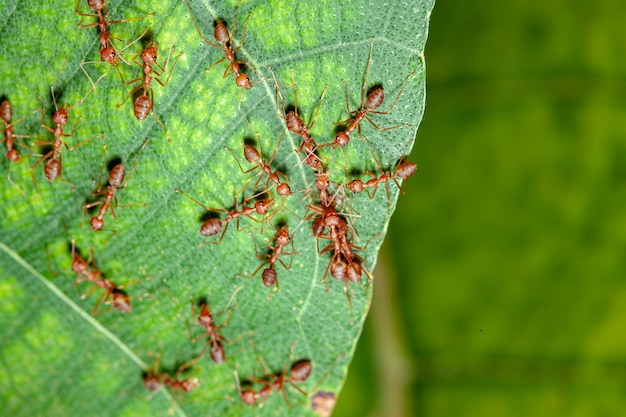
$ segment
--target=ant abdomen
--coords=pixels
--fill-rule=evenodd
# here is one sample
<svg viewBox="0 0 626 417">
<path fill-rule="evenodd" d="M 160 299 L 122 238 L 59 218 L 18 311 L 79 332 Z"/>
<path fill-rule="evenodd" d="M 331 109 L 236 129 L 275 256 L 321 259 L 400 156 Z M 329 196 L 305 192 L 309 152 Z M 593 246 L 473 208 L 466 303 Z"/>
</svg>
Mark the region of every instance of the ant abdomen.
<svg viewBox="0 0 626 417">
<path fill-rule="evenodd" d="M 211 357 L 215 363 L 223 363 L 225 359 L 225 357 L 224 350 L 222 346 L 219 342 L 214 346 L 212 347 L 210 353 Z"/>
<path fill-rule="evenodd" d="M 105 1 L 103 0 L 88 0 L 87 2 L 90 9 L 97 12 L 103 10 L 105 6 Z"/>
<path fill-rule="evenodd" d="M 12 149 L 8 151 L 6 155 L 8 160 L 11 162 L 19 162 L 21 161 L 21 157 L 19 153 L 16 149 Z"/>
<path fill-rule="evenodd" d="M 115 187 L 120 187 L 123 182 L 125 175 L 125 169 L 124 165 L 120 163 L 120 164 L 115 165 L 111 170 L 110 174 L 109 175 L 109 184 Z"/>
<path fill-rule="evenodd" d="M 251 163 L 255 163 L 259 160 L 260 156 L 258 150 L 257 152 L 256 148 L 250 145 L 245 145 L 244 148 L 244 155 L 247 161 Z"/>
<path fill-rule="evenodd" d="M 297 363 L 292 367 L 291 372 L 291 379 L 296 382 L 304 382 L 310 375 L 312 371 L 312 363 L 308 360 L 304 360 Z"/>
<path fill-rule="evenodd" d="M 378 87 L 370 91 L 371 92 L 367 96 L 366 103 L 366 107 L 371 110 L 375 110 L 381 106 L 384 99 L 384 91 L 382 87 Z"/>
<path fill-rule="evenodd" d="M 203 223 L 200 229 L 199 233 L 204 236 L 212 236 L 220 232 L 222 228 L 222 223 L 220 219 L 216 218 L 212 218 Z"/>
<path fill-rule="evenodd" d="M 217 42 L 218 42 L 224 45 L 229 41 L 230 37 L 228 30 L 225 25 L 221 22 L 219 22 L 216 26 L 214 30 L 214 36 Z"/>
<path fill-rule="evenodd" d="M 276 284 L 277 280 L 277 274 L 275 270 L 270 267 L 264 270 L 262 274 L 262 280 L 265 286 L 270 287 L 271 287 Z"/>
<path fill-rule="evenodd" d="M 46 163 L 44 168 L 44 172 L 46 177 L 49 181 L 54 181 L 61 173 L 61 163 L 56 159 L 49 159 Z"/>
<path fill-rule="evenodd" d="M 289 131 L 296 134 L 300 134 L 304 131 L 305 127 L 304 123 L 300 117 L 292 111 L 289 111 L 286 116 L 286 124 Z"/>
<path fill-rule="evenodd" d="M 413 175 L 417 168 L 417 164 L 416 164 L 412 162 L 405 162 L 401 164 L 400 164 L 396 170 L 396 174 L 402 179 L 406 179 Z"/>
<path fill-rule="evenodd" d="M 7 100 L 3 100 L 0 104 L 0 118 L 6 122 L 6 123 L 10 123 L 10 122 L 12 118 L 12 108 L 9 101 Z"/>
<path fill-rule="evenodd" d="M 149 98 L 145 95 L 141 95 L 136 98 L 134 105 L 134 114 L 138 121 L 143 121 L 149 115 L 151 108 L 151 103 Z"/>
</svg>

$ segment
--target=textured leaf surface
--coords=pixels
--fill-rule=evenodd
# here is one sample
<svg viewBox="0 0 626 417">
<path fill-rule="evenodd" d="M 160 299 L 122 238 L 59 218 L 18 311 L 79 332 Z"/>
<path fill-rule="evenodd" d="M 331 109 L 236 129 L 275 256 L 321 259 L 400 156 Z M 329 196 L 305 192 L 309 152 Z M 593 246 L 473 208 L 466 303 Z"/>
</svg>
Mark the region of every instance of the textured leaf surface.
<svg viewBox="0 0 626 417">
<path fill-rule="evenodd" d="M 13 415 L 307 415 L 310 405 L 304 397 L 288 386 L 290 409 L 276 392 L 259 408 L 240 405 L 233 369 L 244 379 L 264 376 L 255 350 L 272 373 L 302 358 L 313 362 L 313 374 L 301 387 L 306 391 L 321 390 L 339 393 L 369 305 L 372 285 L 351 285 L 352 313 L 339 281 L 330 288 L 321 282 L 331 255 L 319 253 L 308 222 L 300 223 L 310 196 L 295 195 L 278 203 L 282 208 L 269 225 L 242 220 L 243 233 L 232 224 L 219 245 L 199 245 L 204 239 L 197 233 L 206 211 L 172 190 L 178 187 L 214 209 L 232 209 L 233 197 L 254 175 L 243 175 L 226 145 L 241 158 L 244 140 L 255 139 L 258 132 L 266 157 L 272 153 L 285 129 L 283 120 L 276 115 L 276 96 L 268 65 L 274 69 L 287 106 L 296 105 L 289 68 L 294 68 L 301 116 L 309 123 L 325 85 L 329 85 L 312 134 L 320 144 L 332 140 L 337 122 L 347 118 L 343 79 L 348 85 L 351 110 L 359 107 L 371 36 L 376 37 L 368 86 L 383 84 L 390 104 L 408 75 L 415 70 L 391 114 L 372 116 L 381 127 L 409 123 L 413 126 L 379 132 L 366 122 L 362 129 L 383 167 L 390 170 L 408 150 L 423 111 L 424 93 L 423 49 L 432 1 L 388 5 L 382 2 L 318 3 L 247 2 L 241 6 L 235 37 L 237 45 L 247 22 L 247 36 L 237 58 L 248 61 L 258 74 L 249 73 L 255 86 L 241 95 L 231 76 L 222 78 L 225 62 L 205 72 L 224 53 L 200 41 L 189 14 L 193 13 L 205 38 L 212 41 L 214 22 L 221 18 L 230 28 L 238 9 L 236 4 L 193 2 L 190 11 L 183 2 L 108 2 L 110 19 L 157 15 L 112 26 L 113 35 L 131 42 L 146 29 L 159 45 L 159 63 L 174 42 L 173 59 L 182 52 L 166 88 L 155 84 L 155 110 L 173 140 L 169 144 L 160 125 L 150 116 L 141 124 L 133 117 L 131 99 L 118 109 L 133 86 L 122 85 L 116 72 L 104 63 L 85 65 L 92 78 L 108 72 L 93 94 L 71 111 L 66 133 L 77 124 L 74 136 L 67 138 L 68 146 L 103 135 L 63 156 L 63 177 L 75 185 L 75 192 L 63 182 L 47 183 L 41 165 L 34 170 L 39 189 L 34 188 L 29 170 L 39 157 L 11 166 L 11 177 L 24 194 L 3 175 L 0 179 L 0 273 L 1 345 L 0 408 Z M 16 125 L 16 133 L 32 135 L 28 142 L 52 139 L 40 126 L 41 96 L 48 126 L 54 107 L 49 87 L 54 84 L 57 102 L 73 105 L 88 93 L 90 84 L 78 64 L 98 59 L 97 28 L 78 28 L 74 6 L 61 1 L 27 4 L 11 1 L 0 4 L 0 94 L 13 103 L 14 119 L 26 118 Z M 190 343 L 185 322 L 194 320 L 191 300 L 207 299 L 214 313 L 225 308 L 232 296 L 231 319 L 221 333 L 234 344 L 226 345 L 227 363 L 217 367 L 207 356 L 187 375 L 200 378 L 200 387 L 185 397 L 162 390 L 148 398 L 140 376 L 161 357 L 161 369 L 172 371 L 198 353 L 204 345 Z M 113 311 L 91 317 L 98 292 L 83 300 L 73 283 L 69 245 L 72 238 L 85 256 L 92 249 L 99 269 L 119 285 L 141 279 L 126 290 L 132 296 L 133 312 L 126 315 Z M 107 143 L 107 163 L 122 160 L 129 168 L 136 157 L 138 161 L 127 188 L 119 191 L 119 205 L 146 203 L 116 210 L 118 220 L 105 216 L 106 227 L 119 231 L 104 247 L 108 234 L 81 227 L 81 209 L 96 188 Z M 372 201 L 364 194 L 350 200 L 350 211 L 359 214 L 354 220 L 367 270 L 372 270 L 393 206 L 382 187 Z M 262 286 L 260 275 L 246 279 L 263 261 L 256 256 L 253 238 L 260 251 L 280 220 L 294 232 L 294 258 L 289 272 L 277 266 L 280 292 Z M 366 142 L 355 137 L 346 151 L 322 151 L 336 183 L 347 181 L 346 171 L 378 171 Z M 315 176 L 293 150 L 299 146 L 299 138 L 285 133 L 272 167 L 284 170 L 294 191 L 309 188 Z M 127 81 L 141 75 L 139 65 L 121 66 Z M 129 62 L 142 46 L 141 40 L 124 51 Z M 389 190 L 393 203 L 398 191 L 393 183 Z M 218 324 L 225 321 L 229 313 L 214 316 Z M 3 158 L 0 166 L 5 174 L 10 166 Z M 238 109 L 239 104 L 250 123 L 250 130 Z M 193 335 L 202 333 L 192 322 Z M 151 140 L 139 154 L 146 137 Z M 32 154 L 48 150 L 33 148 Z"/>
</svg>

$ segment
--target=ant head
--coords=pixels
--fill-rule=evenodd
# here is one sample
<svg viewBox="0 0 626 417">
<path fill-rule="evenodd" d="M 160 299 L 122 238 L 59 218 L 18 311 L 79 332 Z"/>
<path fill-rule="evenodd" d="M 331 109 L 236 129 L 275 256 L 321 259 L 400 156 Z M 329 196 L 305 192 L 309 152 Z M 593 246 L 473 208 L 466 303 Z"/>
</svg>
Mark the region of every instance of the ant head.
<svg viewBox="0 0 626 417">
<path fill-rule="evenodd" d="M 290 241 L 289 228 L 287 225 L 282 225 L 276 237 L 276 244 L 280 246 L 284 246 L 288 245 Z"/>
<path fill-rule="evenodd" d="M 267 199 L 259 200 L 255 202 L 255 211 L 259 214 L 263 215 L 267 213 L 270 207 L 273 205 L 274 201 L 271 197 Z"/>
<path fill-rule="evenodd" d="M 213 319 L 211 314 L 210 309 L 207 303 L 202 303 L 201 308 L 200 314 L 198 318 L 199 323 L 203 326 L 209 326 L 213 324 Z"/>
<path fill-rule="evenodd" d="M 157 59 L 158 49 L 158 44 L 154 45 L 156 46 L 149 46 L 144 49 L 141 54 L 142 57 L 142 61 L 146 64 L 152 65 L 156 63 Z"/>
<path fill-rule="evenodd" d="M 132 309 L 128 295 L 123 291 L 115 287 L 112 292 L 112 300 L 111 304 L 113 308 L 123 313 L 129 313 Z"/>
<path fill-rule="evenodd" d="M 10 102 L 6 99 L 4 99 L 0 105 L 0 117 L 6 124 L 10 123 L 10 121 L 12 118 L 12 108 Z"/>
<path fill-rule="evenodd" d="M 21 157 L 19 153 L 16 149 L 12 149 L 8 151 L 6 155 L 8 160 L 11 162 L 19 162 L 21 161 Z"/>
<path fill-rule="evenodd" d="M 197 387 L 199 382 L 198 378 L 190 378 L 180 381 L 180 387 L 186 392 L 190 392 Z"/>
<path fill-rule="evenodd" d="M 236 77 L 236 82 L 237 86 L 242 88 L 245 89 L 251 88 L 253 84 L 250 81 L 247 75 L 242 73 Z"/>
<path fill-rule="evenodd" d="M 341 147 L 345 146 L 349 143 L 350 139 L 348 134 L 343 131 L 339 131 L 341 132 L 338 132 L 335 138 L 335 143 L 336 145 Z"/>
<path fill-rule="evenodd" d="M 117 59 L 117 53 L 115 49 L 111 46 L 108 46 L 100 50 L 100 54 L 102 62 L 107 62 L 111 65 L 116 67 L 119 63 Z"/>
<path fill-rule="evenodd" d="M 285 183 L 281 183 L 277 186 L 276 190 L 279 195 L 285 197 L 283 196 L 288 196 L 292 195 L 292 192 L 290 188 L 289 184 Z"/>
<path fill-rule="evenodd" d="M 308 360 L 302 360 L 297 362 L 292 366 L 291 371 L 291 379 L 295 382 L 304 382 L 310 375 L 312 371 L 312 363 Z"/>
<path fill-rule="evenodd" d="M 71 267 L 73 272 L 77 274 L 77 275 L 81 275 L 87 271 L 88 265 L 87 261 L 77 254 L 74 254 L 74 258 L 73 258 Z"/>
<path fill-rule="evenodd" d="M 159 389 L 162 385 L 161 381 L 156 373 L 152 371 L 147 371 L 149 372 L 144 372 L 142 376 L 142 381 L 145 388 L 151 391 L 153 391 Z"/>
<path fill-rule="evenodd" d="M 244 404 L 248 405 L 252 405 L 256 404 L 257 399 L 257 395 L 252 388 L 246 388 L 241 391 L 240 396 Z"/>
<path fill-rule="evenodd" d="M 322 172 L 318 174 L 317 173 L 316 184 L 316 188 L 321 191 L 324 190 L 328 190 L 328 189 L 330 185 L 330 181 L 328 176 L 326 172 Z"/>
<path fill-rule="evenodd" d="M 354 193 L 358 193 L 362 192 L 364 188 L 363 186 L 363 182 L 359 179 L 355 179 L 347 184 L 346 187 Z"/>
<path fill-rule="evenodd" d="M 89 222 L 90 226 L 94 231 L 101 231 L 104 225 L 104 221 L 101 219 L 95 216 L 91 218 Z"/>
<path fill-rule="evenodd" d="M 53 121 L 56 125 L 63 126 L 67 124 L 69 118 L 68 107 L 61 107 L 61 108 L 57 110 L 54 114 L 52 118 Z"/>
</svg>

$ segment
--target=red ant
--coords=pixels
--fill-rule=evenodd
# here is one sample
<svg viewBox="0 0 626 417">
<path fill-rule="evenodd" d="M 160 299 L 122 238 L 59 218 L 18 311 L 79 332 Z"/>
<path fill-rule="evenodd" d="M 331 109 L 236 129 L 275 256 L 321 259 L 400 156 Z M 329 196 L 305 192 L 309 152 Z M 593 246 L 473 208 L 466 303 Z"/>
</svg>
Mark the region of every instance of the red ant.
<svg viewBox="0 0 626 417">
<path fill-rule="evenodd" d="M 413 175 L 417 168 L 417 164 L 405 161 L 403 157 L 396 167 L 391 172 L 385 172 L 381 169 L 382 174 L 378 177 L 372 173 L 369 174 L 373 176 L 373 178 L 365 182 L 359 179 L 352 180 L 345 186 L 354 193 L 360 193 L 366 188 L 373 188 L 372 193 L 368 193 L 372 199 L 375 195 L 379 184 L 384 183 L 386 188 L 388 200 L 390 199 L 388 187 L 387 183 L 390 181 L 394 181 L 402 193 L 405 192 L 398 182 L 397 179 L 406 180 Z"/>
<path fill-rule="evenodd" d="M 256 404 L 259 398 L 264 400 L 275 390 L 282 393 L 287 406 L 291 408 L 285 389 L 286 385 L 290 385 L 304 396 L 308 395 L 295 383 L 300 383 L 306 381 L 312 372 L 313 367 L 311 361 L 307 360 L 298 361 L 293 364 L 288 375 L 289 360 L 286 364 L 282 372 L 278 374 L 271 374 L 265 367 L 257 354 L 257 359 L 265 375 L 266 379 L 261 379 L 251 378 L 252 382 L 258 383 L 263 385 L 257 393 L 251 388 L 241 389 L 237 373 L 235 373 L 239 393 L 242 400 L 246 405 L 252 405 Z M 295 340 L 291 347 L 289 357 L 291 358 L 295 344 Z"/>
<path fill-rule="evenodd" d="M 245 90 L 250 88 L 254 85 L 249 79 L 248 75 L 241 71 L 241 65 L 246 64 L 253 72 L 254 70 L 247 61 L 235 60 L 235 54 L 243 45 L 246 37 L 247 27 L 251 14 L 248 15 L 242 38 L 237 47 L 233 49 L 233 43 L 241 0 L 238 1 L 237 14 L 234 20 L 232 33 L 229 32 L 225 24 L 219 19 L 214 29 L 214 38 L 217 43 L 209 41 L 203 37 L 188 0 L 184 0 L 190 10 L 190 14 L 201 40 L 205 43 L 223 51 L 226 55 L 211 65 L 210 69 L 219 64 L 225 60 L 229 61 L 222 77 L 226 77 L 231 70 L 234 73 L 236 85 L 242 89 L 241 93 Z M 240 106 L 241 102 L 242 94 L 240 94 L 238 109 L 246 121 L 249 129 L 250 125 Z"/>
<path fill-rule="evenodd" d="M 104 157 L 97 189 L 92 195 L 94 197 L 105 196 L 105 199 L 89 203 L 83 204 L 83 218 L 88 209 L 100 205 L 99 213 L 90 219 L 89 224 L 92 229 L 97 232 L 103 230 L 104 222 L 103 217 L 110 209 L 114 218 L 117 219 L 112 203 L 115 201 L 116 208 L 123 208 L 117 204 L 116 192 L 127 187 L 128 183 L 136 165 L 139 155 L 149 140 L 146 138 L 133 163 L 133 165 L 125 183 L 124 180 L 126 171 L 124 165 L 120 163 L 114 166 L 110 171 L 108 185 L 101 189 L 102 179 L 102 174 L 106 160 L 106 145 L 103 146 L 104 150 Z M 114 235 L 117 233 L 117 230 L 106 230 L 113 233 L 105 243 Z M 139 204 L 146 206 L 144 203 L 136 203 Z"/>
<path fill-rule="evenodd" d="M 143 88 L 142 94 L 137 97 L 134 102 L 134 114 L 137 120 L 141 122 L 150 114 L 154 117 L 156 121 L 160 124 L 167 136 L 168 142 L 172 142 L 163 123 L 154 113 L 154 94 L 152 86 L 152 81 L 154 80 L 164 87 L 168 84 L 174 68 L 182 53 L 176 57 L 167 77 L 164 82 L 157 78 L 164 74 L 168 65 L 175 41 L 171 44 L 164 67 L 157 63 L 158 48 L 159 44 L 154 44 L 152 39 L 147 47 L 141 52 L 142 62 L 136 62 L 136 56 L 133 62 L 143 68 L 144 76 L 124 83 L 128 85 L 138 82 L 142 83 L 132 90 L 118 107 L 119 108 L 123 106 L 127 99 L 139 90 Z M 154 69 L 156 65 L 160 70 Z M 156 78 L 153 74 L 156 74 Z"/>
<path fill-rule="evenodd" d="M 264 246 L 273 253 L 268 254 L 259 255 L 256 247 L 256 243 L 252 236 L 256 254 L 258 258 L 267 258 L 267 260 L 262 264 L 251 274 L 246 276 L 248 278 L 252 278 L 264 265 L 269 265 L 269 267 L 265 268 L 262 273 L 262 281 L 265 286 L 270 287 L 276 284 L 276 289 L 279 289 L 275 264 L 278 260 L 286 270 L 291 270 L 291 261 L 288 266 L 278 257 L 281 255 L 294 255 L 298 253 L 293 251 L 293 242 L 289 234 L 289 229 L 287 225 L 283 225 L 274 236 L 275 246 L 270 246 L 269 243 Z M 290 242 L 292 246 L 292 252 L 283 252 L 284 247 L 288 245 Z"/>
<path fill-rule="evenodd" d="M 106 0 L 87 0 L 89 8 L 96 13 L 85 13 L 79 12 L 80 4 L 80 0 L 78 0 L 75 14 L 82 17 L 78 25 L 79 28 L 86 28 L 96 26 L 100 29 L 99 42 L 99 53 L 101 58 L 101 62 L 106 62 L 115 67 L 119 64 L 117 58 L 119 57 L 124 63 L 129 64 L 116 49 L 112 42 L 112 38 L 123 43 L 124 41 L 111 35 L 108 27 L 111 25 L 142 19 L 149 16 L 155 16 L 155 14 L 151 13 L 143 17 L 109 21 L 106 6 Z M 83 65 L 85 64 L 99 62 L 97 61 L 92 61 L 88 62 L 81 62 L 80 67 L 87 76 L 95 89 L 95 85 Z M 83 17 L 94 17 L 99 20 L 96 22 L 82 25 Z M 136 42 L 138 39 L 127 45 L 124 49 Z"/>
<path fill-rule="evenodd" d="M 154 391 L 160 388 L 164 385 L 174 389 L 180 389 L 185 392 L 190 392 L 198 386 L 199 382 L 198 378 L 193 378 L 177 379 L 182 371 L 181 367 L 178 369 L 174 378 L 172 378 L 167 372 L 158 372 L 158 369 L 160 361 L 160 356 L 154 367 L 143 374 L 142 381 L 147 390 Z"/>
<path fill-rule="evenodd" d="M 207 207 L 197 200 L 178 189 L 174 189 L 174 191 L 181 194 L 189 199 L 209 212 L 219 212 L 226 213 L 226 218 L 222 219 L 214 217 L 204 222 L 200 228 L 199 233 L 204 236 L 212 236 L 217 234 L 222 231 L 220 238 L 214 242 L 202 242 L 201 245 L 206 243 L 211 244 L 219 244 L 222 240 L 225 234 L 231 220 L 236 219 L 238 230 L 242 230 L 239 227 L 239 217 L 246 216 L 254 221 L 258 221 L 250 215 L 255 212 L 261 215 L 266 215 L 274 202 L 273 198 L 264 199 L 256 201 L 254 205 L 250 206 L 245 206 L 249 200 L 244 200 L 241 211 L 237 209 L 237 198 L 234 196 L 234 207 L 231 211 L 212 208 Z"/>
<path fill-rule="evenodd" d="M 235 33 L 237 21 L 237 16 L 235 17 L 232 34 L 230 34 L 226 26 L 222 21 L 218 21 L 214 31 L 214 36 L 216 43 L 209 41 L 203 37 L 196 20 L 193 14 L 188 0 L 184 0 L 190 10 L 191 17 L 202 41 L 212 46 L 222 50 L 226 55 L 214 63 L 210 68 L 222 62 L 226 59 L 230 62 L 224 72 L 223 77 L 227 76 L 230 69 L 235 76 L 237 86 L 247 90 L 253 85 L 246 74 L 241 72 L 240 68 L 240 64 L 244 64 L 251 68 L 248 62 L 235 59 L 235 54 L 242 46 L 245 40 L 248 22 L 251 15 L 248 16 L 242 39 L 237 47 L 233 49 L 233 41 Z M 237 15 L 242 1 L 241 0 L 238 1 Z"/>
<path fill-rule="evenodd" d="M 92 255 L 87 261 L 76 252 L 74 239 L 72 241 L 72 269 L 77 275 L 76 283 L 88 281 L 94 284 L 87 292 L 81 295 L 82 300 L 99 288 L 103 289 L 104 293 L 99 298 L 92 311 L 92 315 L 96 316 L 107 311 L 105 310 L 98 312 L 98 308 L 102 302 L 109 304 L 117 310 L 123 313 L 129 313 L 132 309 L 129 297 L 123 290 L 124 287 L 134 284 L 135 282 L 128 283 L 124 286 L 118 286 L 112 281 L 106 278 L 101 277 L 101 272 L 93 266 Z M 110 298 L 110 302 L 106 301 Z M 89 269 L 90 265 L 92 269 Z"/>
<path fill-rule="evenodd" d="M 345 132 L 339 132 L 336 137 L 334 144 L 337 146 L 344 146 L 348 144 L 349 140 L 349 136 L 353 131 L 358 129 L 359 137 L 361 136 L 361 128 L 360 123 L 365 119 L 371 123 L 377 130 L 390 130 L 405 126 L 410 127 L 411 125 L 405 123 L 390 127 L 382 128 L 375 124 L 367 114 L 389 114 L 397 102 L 409 79 L 416 74 L 414 70 L 405 80 L 394 101 L 386 112 L 376 110 L 381 106 L 384 99 L 384 90 L 382 86 L 375 87 L 366 94 L 366 86 L 372 60 L 372 55 L 374 39 L 373 36 L 370 40 L 370 52 L 363 85 L 362 88 L 362 96 L 361 105 L 359 109 L 351 111 L 349 101 L 348 88 L 346 83 L 343 79 L 342 82 L 346 89 L 346 107 L 347 111 L 352 117 L 338 123 L 348 123 Z"/>
<path fill-rule="evenodd" d="M 295 104 L 294 110 L 285 113 L 284 99 L 279 89 L 278 83 L 271 67 L 269 69 L 273 78 L 276 91 L 276 113 L 280 118 L 284 119 L 288 130 L 293 133 L 302 137 L 302 142 L 297 152 L 304 151 L 306 155 L 303 162 L 310 167 L 318 171 L 323 170 L 322 161 L 316 153 L 317 146 L 314 139 L 310 136 L 310 131 L 313 127 L 317 118 L 328 85 L 325 86 L 310 124 L 307 126 L 298 114 L 298 103 L 297 86 L 293 69 L 291 71 L 294 88 Z M 282 104 L 284 117 L 278 110 L 279 94 Z"/>
<path fill-rule="evenodd" d="M 281 171 L 272 171 L 271 166 L 276 154 L 278 148 L 282 140 L 283 135 L 279 140 L 269 161 L 265 162 L 261 157 L 262 151 L 261 140 L 257 133 L 259 141 L 260 153 L 253 145 L 244 145 L 243 153 L 245 158 L 248 162 L 256 165 L 248 170 L 244 170 L 235 154 L 230 148 L 226 147 L 224 148 L 232 153 L 235 158 L 242 173 L 246 174 L 257 169 L 260 169 L 259 177 L 252 187 L 255 189 L 266 173 L 268 177 L 266 187 L 268 187 L 270 181 L 276 184 L 277 193 L 281 196 L 290 196 L 292 192 L 289 184 L 280 180 L 280 176 L 287 178 Z"/>
<path fill-rule="evenodd" d="M 15 125 L 25 119 L 25 116 L 15 121 L 11 122 L 12 116 L 12 107 L 9 100 L 4 99 L 0 105 L 0 118 L 4 125 L 4 137 L 3 141 L 7 149 L 7 153 L 6 155 L 9 162 L 8 176 L 7 177 L 8 181 L 21 191 L 21 190 L 11 179 L 10 170 L 13 163 L 21 162 L 22 159 L 20 154 L 15 147 L 16 144 L 27 148 L 28 147 L 15 139 L 20 138 L 29 138 L 29 135 L 16 135 L 14 129 Z"/>
<path fill-rule="evenodd" d="M 204 354 L 210 345 L 210 353 L 212 360 L 216 363 L 222 363 L 226 360 L 223 343 L 229 343 L 218 331 L 227 325 L 232 315 L 232 311 L 230 311 L 225 321 L 220 325 L 215 325 L 213 317 L 208 303 L 202 302 L 200 306 L 200 313 L 198 316 L 198 324 L 205 329 L 204 333 L 195 338 L 191 337 L 191 330 L 188 326 L 189 339 L 194 343 L 204 338 L 208 338 L 202 351 L 195 358 L 183 365 L 178 369 L 178 373 L 191 366 L 197 362 Z M 226 311 L 235 296 L 243 287 L 239 286 L 235 291 L 224 309 L 216 314 L 221 314 Z M 193 316 L 197 314 L 195 305 L 192 299 Z"/>
<path fill-rule="evenodd" d="M 34 174 L 34 169 L 43 162 L 47 160 L 44 169 L 44 173 L 48 181 L 53 181 L 58 178 L 62 181 L 68 183 L 74 191 L 75 186 L 62 178 L 62 160 L 61 147 L 64 146 L 68 151 L 72 151 L 94 139 L 92 138 L 82 142 L 70 148 L 61 138 L 73 136 L 80 120 L 78 120 L 74 126 L 71 133 L 64 133 L 63 128 L 67 123 L 69 119 L 69 111 L 84 102 L 90 94 L 95 88 L 90 89 L 86 95 L 78 102 L 72 106 L 65 105 L 60 108 L 57 105 L 54 90 L 54 86 L 51 86 L 51 92 L 56 111 L 52 118 L 55 128 L 44 125 L 44 110 L 43 99 L 39 97 L 42 102 L 41 115 L 41 127 L 54 134 L 54 141 L 45 141 L 33 142 L 33 146 L 45 145 L 50 145 L 54 148 L 49 152 L 42 156 L 40 160 L 31 167 L 31 175 L 37 188 L 37 183 Z M 96 83 L 106 75 L 104 73 L 96 82 Z"/>
</svg>

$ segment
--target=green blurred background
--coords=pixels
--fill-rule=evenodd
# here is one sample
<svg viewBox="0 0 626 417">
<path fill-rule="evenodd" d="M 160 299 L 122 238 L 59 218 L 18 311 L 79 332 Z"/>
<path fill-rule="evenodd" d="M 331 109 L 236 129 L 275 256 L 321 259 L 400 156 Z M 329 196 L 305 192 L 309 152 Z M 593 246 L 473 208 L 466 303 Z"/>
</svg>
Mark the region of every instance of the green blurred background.
<svg viewBox="0 0 626 417">
<path fill-rule="evenodd" d="M 334 416 L 458 416 L 626 416 L 626 118 L 626 58 L 626 2 L 615 0 L 592 2 L 558 0 L 541 2 L 480 0 L 476 1 L 438 1 L 433 12 L 426 51 L 427 73 L 427 107 L 411 159 L 420 165 L 399 203 L 376 275 L 374 304 Z"/>
</svg>

